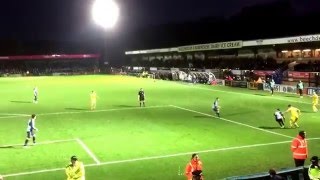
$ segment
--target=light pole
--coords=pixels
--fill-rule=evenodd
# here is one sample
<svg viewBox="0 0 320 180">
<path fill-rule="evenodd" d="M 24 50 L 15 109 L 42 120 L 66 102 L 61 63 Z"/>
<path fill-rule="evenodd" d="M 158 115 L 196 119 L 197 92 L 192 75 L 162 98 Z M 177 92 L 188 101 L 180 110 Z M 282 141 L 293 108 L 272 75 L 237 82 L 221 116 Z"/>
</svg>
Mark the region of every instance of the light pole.
<svg viewBox="0 0 320 180">
<path fill-rule="evenodd" d="M 95 23 L 100 26 L 106 31 L 107 31 L 113 28 L 116 24 L 118 20 L 119 16 L 119 7 L 117 4 L 114 0 L 95 0 L 92 7 L 92 18 Z M 107 57 L 106 55 L 108 50 L 107 47 L 107 41 L 106 37 L 102 37 L 104 38 L 104 45 L 103 49 L 102 56 L 99 62 L 100 68 L 106 63 L 108 62 Z"/>
</svg>

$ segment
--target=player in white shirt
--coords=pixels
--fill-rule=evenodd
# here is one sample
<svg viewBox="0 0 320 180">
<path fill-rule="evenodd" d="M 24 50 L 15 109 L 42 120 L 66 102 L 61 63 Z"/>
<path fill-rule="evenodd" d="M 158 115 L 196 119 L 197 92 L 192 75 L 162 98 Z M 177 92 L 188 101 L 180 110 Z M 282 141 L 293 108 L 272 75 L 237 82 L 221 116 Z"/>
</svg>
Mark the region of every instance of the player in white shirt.
<svg viewBox="0 0 320 180">
<path fill-rule="evenodd" d="M 214 102 L 212 106 L 212 109 L 216 114 L 220 119 L 220 109 L 219 102 L 219 98 L 217 97 Z"/>
<path fill-rule="evenodd" d="M 284 124 L 285 118 L 283 114 L 280 110 L 279 108 L 277 109 L 276 110 L 274 114 L 275 118 L 275 119 L 279 124 L 281 128 L 285 128 Z"/>
<path fill-rule="evenodd" d="M 38 103 L 38 89 L 36 86 L 33 90 L 34 98 L 33 103 Z"/>
<path fill-rule="evenodd" d="M 34 114 L 32 114 L 30 119 L 28 120 L 27 127 L 27 136 L 24 144 L 25 148 L 27 146 L 30 139 L 32 137 L 33 142 L 35 145 L 36 141 L 36 138 L 35 131 L 39 131 L 38 130 L 35 126 L 36 115 Z"/>
</svg>

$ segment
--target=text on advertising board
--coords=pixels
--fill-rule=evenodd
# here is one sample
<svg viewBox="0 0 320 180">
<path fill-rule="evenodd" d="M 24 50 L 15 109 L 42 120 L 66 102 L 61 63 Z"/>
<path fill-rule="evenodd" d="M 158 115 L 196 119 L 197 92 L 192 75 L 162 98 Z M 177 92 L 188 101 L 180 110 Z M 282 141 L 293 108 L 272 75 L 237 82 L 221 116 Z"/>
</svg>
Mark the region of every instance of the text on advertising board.
<svg viewBox="0 0 320 180">
<path fill-rule="evenodd" d="M 297 91 L 296 86 L 282 85 L 276 84 L 274 87 L 274 91 L 277 92 L 291 93 L 295 94 Z M 263 88 L 264 90 L 269 91 L 270 91 L 270 87 L 268 83 L 264 83 Z"/>
<path fill-rule="evenodd" d="M 288 77 L 291 78 L 309 78 L 309 74 L 311 73 L 307 72 L 302 72 L 292 71 L 288 71 Z"/>
<path fill-rule="evenodd" d="M 271 75 L 275 73 L 274 71 L 268 71 L 258 70 L 254 70 L 253 73 L 259 76 L 262 76 Z"/>
<path fill-rule="evenodd" d="M 178 47 L 178 52 L 182 52 L 197 51 L 215 50 L 220 49 L 228 49 L 237 48 L 241 48 L 243 43 L 241 42 L 243 41 L 232 41 L 228 42 L 222 42 L 216 43 L 202 44 L 196 45 L 184 46 Z"/>
<path fill-rule="evenodd" d="M 320 41 L 320 35 L 312 35 L 308 36 L 302 36 L 288 39 L 288 43 L 292 43 L 307 42 Z"/>
</svg>

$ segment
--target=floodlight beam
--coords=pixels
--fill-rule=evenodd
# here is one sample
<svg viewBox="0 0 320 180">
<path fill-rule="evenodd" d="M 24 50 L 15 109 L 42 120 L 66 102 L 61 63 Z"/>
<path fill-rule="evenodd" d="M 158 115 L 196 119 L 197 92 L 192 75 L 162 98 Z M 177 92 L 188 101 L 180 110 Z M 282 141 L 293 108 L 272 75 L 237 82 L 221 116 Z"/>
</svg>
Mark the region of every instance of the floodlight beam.
<svg viewBox="0 0 320 180">
<path fill-rule="evenodd" d="M 117 4 L 114 0 L 96 0 L 93 5 L 92 8 L 92 17 L 95 23 L 106 29 L 110 29 L 114 27 L 118 20 L 119 16 L 119 8 Z"/>
</svg>

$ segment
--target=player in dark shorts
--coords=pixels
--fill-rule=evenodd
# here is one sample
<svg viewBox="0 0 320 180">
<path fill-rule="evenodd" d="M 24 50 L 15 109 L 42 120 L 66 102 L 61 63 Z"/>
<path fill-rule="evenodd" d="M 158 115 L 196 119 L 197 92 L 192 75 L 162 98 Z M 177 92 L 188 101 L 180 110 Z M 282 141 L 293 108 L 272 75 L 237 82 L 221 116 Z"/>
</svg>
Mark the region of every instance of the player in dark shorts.
<svg viewBox="0 0 320 180">
<path fill-rule="evenodd" d="M 217 97 L 214 102 L 212 106 L 212 109 L 216 114 L 220 119 L 220 109 L 219 102 L 219 98 Z"/>
<path fill-rule="evenodd" d="M 36 86 L 33 90 L 34 97 L 33 102 L 34 103 L 36 103 L 37 105 L 38 101 L 38 89 Z"/>
<path fill-rule="evenodd" d="M 31 137 L 32 137 L 32 139 L 35 146 L 36 141 L 36 138 L 35 131 L 39 130 L 35 127 L 35 125 L 36 115 L 34 114 L 32 114 L 30 119 L 28 120 L 27 127 L 27 135 L 24 145 L 24 147 L 27 147 L 29 141 Z"/>
<path fill-rule="evenodd" d="M 145 108 L 145 94 L 143 89 L 141 88 L 138 93 L 138 98 L 140 105 L 141 108 L 142 104 Z"/>
<path fill-rule="evenodd" d="M 285 128 L 284 121 L 285 121 L 285 117 L 282 112 L 281 112 L 279 108 L 277 108 L 274 114 L 275 118 L 275 119 L 279 124 L 281 128 Z"/>
</svg>

